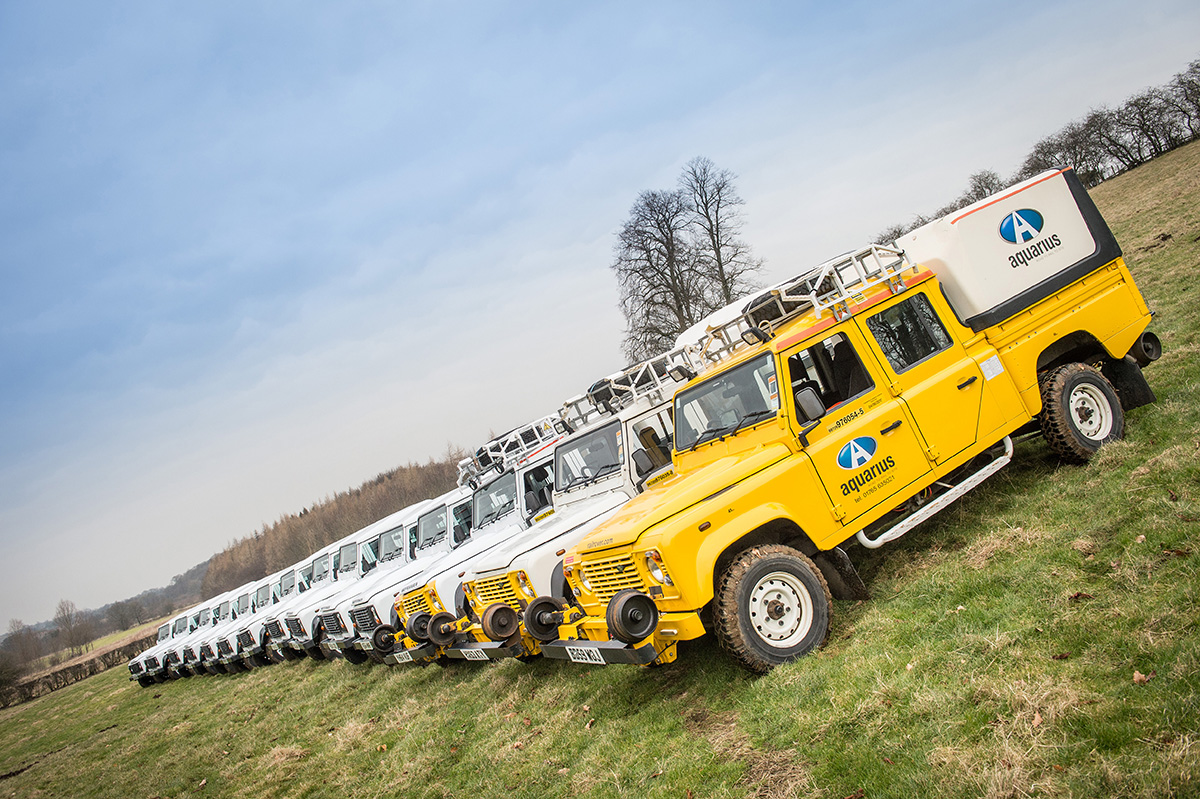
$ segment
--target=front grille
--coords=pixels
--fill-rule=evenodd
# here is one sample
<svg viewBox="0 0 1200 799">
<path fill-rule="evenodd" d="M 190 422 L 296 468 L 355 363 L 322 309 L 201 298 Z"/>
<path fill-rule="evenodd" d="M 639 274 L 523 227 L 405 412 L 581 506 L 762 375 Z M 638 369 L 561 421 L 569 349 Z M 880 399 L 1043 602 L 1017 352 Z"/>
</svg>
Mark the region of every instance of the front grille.
<svg viewBox="0 0 1200 799">
<path fill-rule="evenodd" d="M 159 662 L 156 656 L 150 656 L 145 659 L 146 667 L 149 670 L 157 670 L 159 667 Z"/>
<path fill-rule="evenodd" d="M 143 666 L 141 662 L 134 661 L 129 664 L 129 668 L 132 674 L 137 675 L 143 672 Z"/>
<path fill-rule="evenodd" d="M 435 612 L 434 608 L 422 588 L 408 594 L 403 598 L 402 608 L 406 619 L 411 618 L 418 613 L 423 612 L 431 613 Z"/>
<path fill-rule="evenodd" d="M 380 624 L 373 606 L 365 606 L 367 607 L 355 608 L 350 611 L 350 616 L 355 626 L 361 634 L 368 634 L 374 631 Z"/>
<path fill-rule="evenodd" d="M 251 648 L 254 644 L 254 640 L 252 634 L 248 631 L 240 631 L 237 636 L 238 645 L 243 649 Z"/>
<path fill-rule="evenodd" d="M 191 647 L 186 647 L 183 651 L 183 663 L 189 663 L 197 658 L 194 651 Z"/>
<path fill-rule="evenodd" d="M 326 634 L 332 636 L 341 636 L 346 630 L 339 613 L 335 612 L 331 612 L 322 615 L 322 621 Z"/>
<path fill-rule="evenodd" d="M 232 648 L 226 640 L 220 640 L 217 644 L 217 650 L 220 655 L 225 656 L 233 654 Z"/>
<path fill-rule="evenodd" d="M 168 666 L 180 663 L 179 662 L 179 657 L 177 653 L 173 652 L 170 652 L 165 655 L 164 660 L 164 664 Z"/>
<path fill-rule="evenodd" d="M 214 654 L 212 649 L 209 644 L 204 644 L 201 648 L 200 653 L 202 658 L 206 660 L 210 660 L 214 659 Z"/>
<path fill-rule="evenodd" d="M 480 579 L 474 582 L 475 594 L 480 603 L 479 612 L 498 601 L 508 605 L 519 613 L 524 610 L 508 574 L 504 574 L 494 577 Z"/>
<path fill-rule="evenodd" d="M 281 639 L 285 637 L 283 626 L 279 621 L 274 619 L 266 624 L 266 630 L 269 636 L 274 639 Z"/>
<path fill-rule="evenodd" d="M 298 618 L 287 618 L 285 622 L 291 635 L 297 638 L 305 638 L 305 632 L 302 624 Z"/>
<path fill-rule="evenodd" d="M 606 559 L 583 563 L 582 569 L 596 596 L 602 603 L 606 603 L 620 591 L 629 588 L 645 592 L 645 587 L 631 555 L 623 555 Z"/>
</svg>

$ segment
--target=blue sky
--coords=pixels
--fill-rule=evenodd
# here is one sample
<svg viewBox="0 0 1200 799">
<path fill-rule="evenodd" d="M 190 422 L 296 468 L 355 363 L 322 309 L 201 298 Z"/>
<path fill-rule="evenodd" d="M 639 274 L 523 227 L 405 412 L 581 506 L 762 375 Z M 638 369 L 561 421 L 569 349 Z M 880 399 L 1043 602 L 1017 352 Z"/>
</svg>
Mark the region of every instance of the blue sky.
<svg viewBox="0 0 1200 799">
<path fill-rule="evenodd" d="M 1005 3 L 430 3 L 0 4 L 0 544 L 11 567 L 0 589 L 0 619 L 46 620 L 61 597 L 91 608 L 160 584 L 258 527 L 409 460 L 420 461 L 548 412 L 621 364 L 616 284 L 607 270 L 617 230 L 640 190 L 672 187 L 683 164 L 700 154 L 738 175 L 749 241 L 775 280 L 865 241 L 888 225 L 934 209 L 962 191 L 969 174 L 985 167 L 1011 174 L 1034 141 L 1095 107 L 1167 81 L 1199 54 L 1200 8 L 1189 2 L 1017 2 Z"/>
</svg>

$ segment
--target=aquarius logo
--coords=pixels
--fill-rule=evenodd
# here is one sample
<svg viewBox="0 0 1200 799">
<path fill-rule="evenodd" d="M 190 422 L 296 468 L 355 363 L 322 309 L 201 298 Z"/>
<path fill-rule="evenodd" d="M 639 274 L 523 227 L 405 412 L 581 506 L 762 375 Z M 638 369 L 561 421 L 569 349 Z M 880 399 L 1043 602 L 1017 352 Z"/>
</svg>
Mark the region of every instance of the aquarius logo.
<svg viewBox="0 0 1200 799">
<path fill-rule="evenodd" d="M 1002 220 L 999 227 L 999 235 L 1006 241 L 1012 244 L 1022 244 L 1031 240 L 1037 236 L 1043 228 L 1044 220 L 1041 213 L 1032 209 L 1021 209 L 1011 213 Z"/>
<path fill-rule="evenodd" d="M 852 440 L 842 447 L 837 456 L 837 462 L 840 468 L 847 470 L 854 470 L 862 467 L 872 460 L 877 450 L 877 442 L 872 437 L 859 437 Z"/>
</svg>

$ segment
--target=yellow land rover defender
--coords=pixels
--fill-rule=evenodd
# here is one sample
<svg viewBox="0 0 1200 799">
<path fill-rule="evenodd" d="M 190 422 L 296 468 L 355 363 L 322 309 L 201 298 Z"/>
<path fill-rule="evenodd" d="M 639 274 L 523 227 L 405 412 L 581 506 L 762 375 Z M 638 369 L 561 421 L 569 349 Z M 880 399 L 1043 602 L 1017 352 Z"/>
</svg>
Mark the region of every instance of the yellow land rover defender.
<svg viewBox="0 0 1200 799">
<path fill-rule="evenodd" d="M 833 596 L 865 597 L 865 589 L 841 545 L 851 540 L 872 548 L 896 539 L 1007 464 L 1015 431 L 1039 426 L 1050 446 L 1065 459 L 1084 462 L 1100 445 L 1123 435 L 1123 411 L 1155 400 L 1140 370 L 1162 352 L 1156 336 L 1146 331 L 1151 317 L 1109 229 L 1071 171 L 1055 169 L 908 234 L 894 248 L 871 246 L 829 262 L 749 301 L 738 318 L 711 326 L 694 351 L 701 373 L 674 396 L 674 475 L 657 490 L 638 495 L 567 554 L 563 569 L 577 605 L 565 612 L 557 641 L 542 645 L 543 655 L 585 663 L 661 663 L 673 659 L 675 643 L 713 631 L 723 647 L 747 668 L 761 672 L 805 654 L 825 641 Z"/>
</svg>

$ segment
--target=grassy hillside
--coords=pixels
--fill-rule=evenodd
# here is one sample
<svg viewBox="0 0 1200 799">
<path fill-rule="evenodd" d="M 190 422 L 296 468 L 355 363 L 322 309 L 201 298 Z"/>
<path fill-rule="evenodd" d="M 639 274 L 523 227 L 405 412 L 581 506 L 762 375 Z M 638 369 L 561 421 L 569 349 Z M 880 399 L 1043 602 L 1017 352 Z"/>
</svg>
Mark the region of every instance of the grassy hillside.
<svg viewBox="0 0 1200 799">
<path fill-rule="evenodd" d="M 443 796 L 897 797 L 1200 796 L 1200 635 L 1197 631 L 1200 547 L 1200 387 L 1197 363 L 1200 293 L 1193 281 L 1200 258 L 1200 148 L 1197 143 L 1101 186 L 1094 193 L 1158 317 L 1155 325 L 1167 352 L 1147 373 L 1160 401 L 1129 414 L 1126 437 L 1086 467 L 1059 466 L 1039 440 L 1023 443 L 1009 467 L 934 521 L 878 552 L 852 551 L 875 598 L 867 603 L 837 603 L 829 645 L 812 656 L 756 679 L 734 667 L 708 639 L 683 647 L 677 663 L 661 669 L 587 668 L 547 662 L 397 669 L 301 661 L 239 675 L 190 679 L 143 690 L 115 670 L 0 715 L 0 796 L 438 797 Z"/>
</svg>

